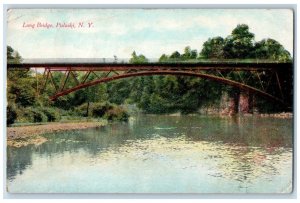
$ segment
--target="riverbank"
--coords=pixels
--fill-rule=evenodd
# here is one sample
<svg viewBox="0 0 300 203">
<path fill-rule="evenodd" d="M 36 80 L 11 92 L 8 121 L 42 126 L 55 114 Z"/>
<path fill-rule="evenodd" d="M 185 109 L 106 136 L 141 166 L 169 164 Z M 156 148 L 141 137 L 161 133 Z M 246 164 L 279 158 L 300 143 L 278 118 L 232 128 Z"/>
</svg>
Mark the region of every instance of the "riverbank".
<svg viewBox="0 0 300 203">
<path fill-rule="evenodd" d="M 83 122 L 61 123 L 49 123 L 41 125 L 29 126 L 11 127 L 7 127 L 7 144 L 8 146 L 19 147 L 25 146 L 31 144 L 39 145 L 47 141 L 46 137 L 41 136 L 42 134 L 59 132 L 62 131 L 71 130 L 75 130 L 91 128 L 100 127 L 106 125 L 106 122 L 104 121 L 97 122 L 93 121 L 94 122 Z"/>
</svg>

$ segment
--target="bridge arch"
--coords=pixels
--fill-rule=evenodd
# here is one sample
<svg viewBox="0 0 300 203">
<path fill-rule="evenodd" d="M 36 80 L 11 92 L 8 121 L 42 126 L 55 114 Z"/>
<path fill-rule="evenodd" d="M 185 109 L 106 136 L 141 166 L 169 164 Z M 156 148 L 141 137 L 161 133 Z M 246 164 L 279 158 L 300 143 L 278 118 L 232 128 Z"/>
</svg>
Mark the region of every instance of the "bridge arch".
<svg viewBox="0 0 300 203">
<path fill-rule="evenodd" d="M 120 79 L 140 76 L 163 75 L 187 76 L 197 77 L 207 79 L 218 82 L 224 84 L 255 94 L 259 95 L 267 99 L 269 99 L 284 105 L 285 103 L 284 101 L 272 95 L 260 90 L 245 84 L 240 83 L 232 80 L 217 76 L 198 72 L 176 71 L 161 70 L 159 71 L 146 71 L 127 73 L 122 74 L 109 77 L 102 78 L 92 81 L 77 85 L 77 86 L 64 90 L 61 91 L 57 93 L 51 97 L 49 98 L 53 101 L 60 97 L 84 88 L 111 81 Z"/>
</svg>

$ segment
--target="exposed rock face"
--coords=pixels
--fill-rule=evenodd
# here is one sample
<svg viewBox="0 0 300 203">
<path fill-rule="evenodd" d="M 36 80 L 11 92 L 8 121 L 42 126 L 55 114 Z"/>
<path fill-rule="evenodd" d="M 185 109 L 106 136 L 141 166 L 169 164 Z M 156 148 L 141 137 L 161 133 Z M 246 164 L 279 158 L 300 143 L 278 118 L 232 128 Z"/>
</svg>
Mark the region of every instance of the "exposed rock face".
<svg viewBox="0 0 300 203">
<path fill-rule="evenodd" d="M 239 113 L 245 114 L 246 113 L 251 113 L 250 106 L 250 97 L 248 93 L 242 92 L 239 95 L 239 103 L 238 110 L 239 108 Z"/>
<path fill-rule="evenodd" d="M 228 103 L 228 115 L 233 115 L 237 113 L 237 111 L 238 107 L 237 109 L 238 103 L 237 104 L 236 99 L 234 97 L 230 97 Z"/>
<path fill-rule="evenodd" d="M 246 92 L 237 92 L 231 95 L 228 95 L 228 93 L 224 92 L 221 99 L 220 106 L 221 112 L 219 112 L 223 115 L 233 115 L 238 113 L 243 114 L 253 113 L 253 108 L 255 107 L 255 103 L 253 95 Z"/>
<path fill-rule="evenodd" d="M 237 113 L 238 113 L 239 105 L 239 99 L 238 94 L 234 94 L 230 96 L 229 96 L 227 92 L 224 92 L 222 95 L 221 101 L 220 104 L 220 108 L 222 109 L 220 113 L 223 115 L 233 115 Z"/>
<path fill-rule="evenodd" d="M 238 91 L 231 94 L 226 93 L 228 92 L 223 92 L 220 100 L 218 104 L 217 103 L 213 105 L 204 107 L 198 111 L 201 113 L 206 114 L 220 114 L 223 116 L 232 116 L 236 114 L 241 114 L 246 116 L 249 115 L 254 114 L 258 114 L 260 113 L 258 109 L 257 103 L 255 95 L 251 94 L 247 92 L 238 92 Z M 280 115 L 280 116 L 284 117 L 285 115 L 284 116 Z M 288 117 L 290 116 L 285 116 Z"/>
</svg>

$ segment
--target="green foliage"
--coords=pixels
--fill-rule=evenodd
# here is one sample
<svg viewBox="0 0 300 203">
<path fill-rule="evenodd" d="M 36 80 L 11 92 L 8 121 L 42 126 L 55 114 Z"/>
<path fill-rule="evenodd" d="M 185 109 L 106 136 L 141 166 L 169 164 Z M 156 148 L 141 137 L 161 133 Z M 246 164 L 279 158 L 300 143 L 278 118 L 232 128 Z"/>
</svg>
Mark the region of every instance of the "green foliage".
<svg viewBox="0 0 300 203">
<path fill-rule="evenodd" d="M 93 104 L 92 112 L 92 116 L 95 117 L 103 117 L 107 112 L 108 111 L 114 108 L 115 107 L 111 104 L 107 102 L 102 102 L 104 103 L 97 103 Z"/>
<path fill-rule="evenodd" d="M 8 104 L 7 107 L 7 124 L 8 126 L 14 123 L 17 117 L 17 113 L 14 105 Z"/>
<path fill-rule="evenodd" d="M 126 79 L 113 81 L 107 84 L 107 93 L 109 96 L 108 98 L 109 102 L 121 105 L 127 99 L 131 92 L 131 87 L 130 89 L 132 78 L 128 78 L 130 79 Z"/>
<path fill-rule="evenodd" d="M 255 58 L 264 59 L 271 59 L 275 61 L 283 62 L 287 62 L 291 61 L 291 57 L 290 53 L 286 50 L 284 48 L 280 43 L 273 39 L 264 39 L 260 41 L 255 43 L 253 55 Z"/>
<path fill-rule="evenodd" d="M 166 54 L 164 54 L 159 58 L 159 62 L 168 62 L 169 58 Z"/>
<path fill-rule="evenodd" d="M 129 63 L 136 64 L 148 63 L 148 59 L 143 55 L 137 55 L 135 51 L 132 53 L 132 56 L 129 61 Z"/>
<path fill-rule="evenodd" d="M 128 121 L 129 115 L 122 107 L 118 106 L 113 106 L 113 108 L 108 109 L 105 114 L 104 117 L 105 118 L 110 121 Z"/>
<path fill-rule="evenodd" d="M 221 37 L 213 37 L 215 38 L 210 38 L 205 42 L 204 42 L 202 50 L 200 53 L 200 56 L 204 58 L 213 58 L 222 59 L 224 56 L 223 51 L 224 43 L 224 39 Z"/>
<path fill-rule="evenodd" d="M 119 106 L 112 104 L 108 102 L 99 102 L 95 103 L 90 103 L 90 108 L 91 110 L 89 115 L 88 116 L 90 117 L 99 118 L 103 118 L 116 121 L 116 120 L 123 121 L 127 121 L 129 117 L 129 115 L 126 111 L 126 110 Z M 86 115 L 86 109 L 88 104 L 86 103 L 83 104 L 75 108 L 75 112 L 76 112 L 78 116 L 84 117 L 88 115 Z"/>
<path fill-rule="evenodd" d="M 32 115 L 33 121 L 34 122 L 47 122 L 47 117 L 44 113 L 44 112 L 39 109 L 30 108 L 30 110 L 33 116 Z"/>
<path fill-rule="evenodd" d="M 91 112 L 89 111 L 87 116 L 87 111 L 88 103 L 84 103 L 80 105 L 76 107 L 75 107 L 73 111 L 68 111 L 70 112 L 74 112 L 74 115 L 78 116 L 85 117 L 91 116 Z M 88 104 L 91 105 L 93 104 Z"/>
<path fill-rule="evenodd" d="M 286 50 L 284 48 L 280 43 L 273 39 L 265 39 L 258 42 L 254 42 L 254 34 L 249 31 L 248 25 L 242 24 L 233 29 L 231 34 L 224 39 L 221 37 L 216 37 L 210 38 L 205 42 L 203 43 L 203 47 L 200 53 L 200 59 L 216 59 L 214 60 L 223 59 L 236 59 L 240 60 L 249 58 L 256 59 L 262 59 L 275 61 L 282 62 L 286 62 L 291 61 L 290 53 Z"/>
<path fill-rule="evenodd" d="M 20 108 L 18 114 L 18 121 L 21 122 L 34 122 L 32 123 L 41 122 L 47 122 L 47 117 L 44 113 L 44 112 L 37 108 L 32 107 L 29 107 L 25 108 Z"/>
<path fill-rule="evenodd" d="M 25 107 L 34 105 L 36 100 L 36 96 L 35 89 L 31 86 L 33 82 L 31 78 L 20 78 L 14 82 L 7 82 L 9 83 L 8 88 L 8 94 L 9 94 L 11 99 L 14 99 L 13 103 L 14 102 L 19 105 Z"/>
<path fill-rule="evenodd" d="M 232 31 L 231 35 L 226 38 L 225 41 L 223 49 L 225 59 L 226 58 L 239 58 L 241 59 L 250 57 L 253 50 L 254 33 L 249 32 L 249 28 L 248 25 L 242 24 L 240 25 L 239 25 Z"/>
<path fill-rule="evenodd" d="M 7 46 L 7 60 L 11 60 L 14 59 L 13 55 L 14 51 L 12 47 L 11 46 Z"/>
<path fill-rule="evenodd" d="M 60 109 L 48 107 L 41 108 L 43 107 L 28 107 L 26 108 L 20 108 L 19 111 L 19 115 L 20 119 L 18 119 L 22 122 L 49 122 L 58 121 L 62 118 L 61 117 L 59 110 Z"/>
<path fill-rule="evenodd" d="M 30 71 L 8 71 L 7 78 L 7 93 L 8 101 L 9 103 L 19 105 L 25 107 L 30 106 L 35 104 L 35 98 L 36 96 L 34 88 L 32 88 L 34 83 L 34 80 L 32 76 Z M 8 62 L 19 63 L 23 60 L 22 59 L 18 52 L 14 51 L 9 45 L 7 48 L 7 58 Z"/>
<path fill-rule="evenodd" d="M 22 59 L 21 55 L 10 46 L 7 46 L 7 62 L 10 63 L 18 64 L 19 63 L 23 60 Z"/>
<path fill-rule="evenodd" d="M 48 122 L 59 121 L 61 118 L 61 116 L 59 112 L 59 109 L 55 108 L 52 108 L 48 107 L 46 108 L 41 108 L 41 111 L 46 115 L 47 119 Z"/>
<path fill-rule="evenodd" d="M 181 55 L 180 54 L 178 51 L 176 51 L 172 53 L 169 58 L 171 59 L 175 59 L 179 60 Z"/>
</svg>

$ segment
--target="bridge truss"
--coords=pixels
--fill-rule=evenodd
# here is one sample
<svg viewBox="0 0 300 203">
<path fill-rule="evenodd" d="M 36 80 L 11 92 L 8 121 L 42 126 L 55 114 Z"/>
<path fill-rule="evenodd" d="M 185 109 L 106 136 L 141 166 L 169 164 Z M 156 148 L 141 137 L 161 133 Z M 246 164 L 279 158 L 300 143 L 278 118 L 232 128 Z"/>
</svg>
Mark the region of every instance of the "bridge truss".
<svg viewBox="0 0 300 203">
<path fill-rule="evenodd" d="M 224 84 L 237 88 L 242 91 L 258 95 L 284 105 L 289 105 L 291 99 L 287 97 L 287 92 L 293 91 L 293 67 L 291 63 L 194 63 L 190 64 L 186 63 L 169 64 L 161 63 L 133 64 L 121 64 L 113 63 L 109 64 L 101 63 L 49 63 L 45 64 L 8 64 L 8 70 L 28 70 L 34 68 L 43 70 L 43 86 L 37 90 L 41 92 L 49 85 L 53 85 L 55 92 L 49 97 L 53 101 L 60 97 L 81 89 L 102 83 L 124 78 L 154 75 L 166 75 L 185 76 L 198 77 Z M 64 74 L 60 82 L 56 82 L 53 77 L 53 72 L 61 72 Z M 74 85 L 70 87 L 65 85 L 71 80 L 73 80 Z"/>
</svg>

